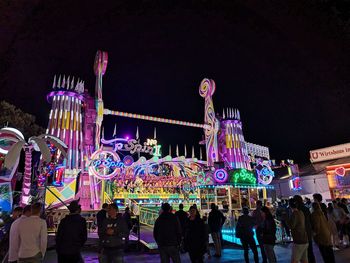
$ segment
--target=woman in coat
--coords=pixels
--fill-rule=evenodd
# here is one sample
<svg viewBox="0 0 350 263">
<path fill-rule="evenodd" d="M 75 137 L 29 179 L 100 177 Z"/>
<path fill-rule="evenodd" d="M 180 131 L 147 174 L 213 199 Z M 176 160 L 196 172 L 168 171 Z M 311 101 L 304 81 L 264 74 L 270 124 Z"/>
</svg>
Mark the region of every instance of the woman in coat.
<svg viewBox="0 0 350 263">
<path fill-rule="evenodd" d="M 330 263 L 334 263 L 335 261 L 334 253 L 333 251 L 331 238 L 331 234 L 326 217 L 324 215 L 319 204 L 319 203 L 316 202 L 312 204 L 313 213 L 312 211 L 311 216 L 311 222 L 312 228 L 314 235 L 314 240 L 315 242 L 318 246 L 322 257 L 324 261 L 325 262 Z"/>
<path fill-rule="evenodd" d="M 265 206 L 261 209 L 263 219 L 262 228 L 262 236 L 263 244 L 266 256 L 269 263 L 275 263 L 277 262 L 276 257 L 274 250 L 275 243 L 276 239 L 276 224 L 271 212 L 269 208 Z"/>
<path fill-rule="evenodd" d="M 189 211 L 190 216 L 189 217 L 186 225 L 185 242 L 185 248 L 188 252 L 192 263 L 203 263 L 203 257 L 207 250 L 207 245 L 208 235 L 204 223 L 201 219 L 197 209 L 192 206 Z"/>
</svg>

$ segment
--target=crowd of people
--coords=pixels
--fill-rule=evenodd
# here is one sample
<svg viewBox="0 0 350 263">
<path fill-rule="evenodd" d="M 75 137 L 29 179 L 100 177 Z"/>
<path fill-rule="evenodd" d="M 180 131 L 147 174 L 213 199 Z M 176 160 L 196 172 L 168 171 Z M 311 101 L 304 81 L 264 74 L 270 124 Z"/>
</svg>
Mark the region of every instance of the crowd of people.
<svg viewBox="0 0 350 263">
<path fill-rule="evenodd" d="M 48 237 L 47 224 L 43 207 L 39 202 L 25 207 L 16 207 L 13 211 L 11 219 L 5 226 L 5 235 L 1 241 L 1 248 L 4 253 L 2 262 L 15 263 L 38 263 L 43 262 L 47 247 Z M 129 233 L 131 229 L 131 217 L 129 209 L 125 209 L 125 214 L 120 214 L 116 204 L 103 204 L 102 210 L 98 212 L 97 217 L 99 244 L 99 261 L 102 263 L 118 263 L 123 262 L 123 253 L 127 249 L 128 243 Z M 80 263 L 84 261 L 81 255 L 82 248 L 87 240 L 87 222 L 81 215 L 81 207 L 78 201 L 74 200 L 68 206 L 69 214 L 64 217 L 59 223 L 56 234 L 56 241 L 57 263 Z"/>
<path fill-rule="evenodd" d="M 293 242 L 291 263 L 295 263 L 299 262 L 306 263 L 315 263 L 316 261 L 313 249 L 314 242 L 318 248 L 324 263 L 330 263 L 335 262 L 334 250 L 349 247 L 350 221 L 348 204 L 346 199 L 337 199 L 327 205 L 323 201 L 322 195 L 317 193 L 313 195 L 313 202 L 309 199 L 303 200 L 301 196 L 297 195 L 290 199 L 279 202 L 276 209 L 267 206 L 263 206 L 261 201 L 257 201 L 255 210 L 251 213 L 248 208 L 244 207 L 242 216 L 240 216 L 236 225 L 236 237 L 240 238 L 244 251 L 245 262 L 249 262 L 249 249 L 251 249 L 254 255 L 254 262 L 259 262 L 258 250 L 254 238 L 254 229 L 260 249 L 263 263 L 273 263 L 278 261 L 274 251 L 274 246 L 276 242 L 276 232 L 277 230 L 275 218 L 279 221 L 283 230 L 283 234 L 288 240 Z"/>
<path fill-rule="evenodd" d="M 222 227 L 226 219 L 224 215 L 218 209 L 215 204 L 211 204 L 211 211 L 208 217 L 205 216 L 201 217 L 196 205 L 191 206 L 188 213 L 183 210 L 183 205 L 179 204 L 179 210 L 174 214 L 171 207 L 168 203 L 163 203 L 161 209 L 160 214 L 155 223 L 153 236 L 159 248 L 161 263 L 166 263 L 170 262 L 170 258 L 174 263 L 181 263 L 180 253 L 188 253 L 192 263 L 202 263 L 206 253 L 210 259 L 211 255 L 209 247 L 209 232 L 212 236 L 215 248 L 215 254 L 212 256 L 220 258 L 222 249 L 222 240 L 221 233 Z"/>
<path fill-rule="evenodd" d="M 264 204 L 259 199 L 256 203 L 256 209 L 252 211 L 247 207 L 242 207 L 242 215 L 238 218 L 235 228 L 235 237 L 240 238 L 244 253 L 245 262 L 249 262 L 249 249 L 253 252 L 255 263 L 259 262 L 259 254 L 256 239 L 258 244 L 263 263 L 273 263 L 278 262 L 274 249 L 276 241 L 277 224 L 281 224 L 282 231 L 287 240 L 292 242 L 292 255 L 291 262 L 316 263 L 313 243 L 318 247 L 320 253 L 325 263 L 335 262 L 334 251 L 349 247 L 350 221 L 349 206 L 346 199 L 337 199 L 327 205 L 323 201 L 322 194 L 313 194 L 313 202 L 309 199 L 303 200 L 301 196 L 297 195 L 290 199 L 279 202 L 275 210 Z M 180 253 L 188 253 L 192 263 L 203 263 L 206 255 L 211 258 L 209 243 L 209 235 L 211 235 L 215 249 L 214 257 L 220 258 L 222 249 L 222 228 L 225 222 L 226 218 L 215 204 L 211 204 L 211 212 L 202 217 L 196 205 L 192 205 L 188 212 L 184 211 L 183 203 L 179 205 L 179 209 L 174 213 L 169 203 L 163 203 L 158 217 L 155 222 L 153 235 L 159 249 L 161 263 L 167 263 L 171 260 L 175 263 L 181 262 Z M 47 246 L 47 223 L 41 216 L 44 210 L 40 202 L 23 207 L 16 207 L 13 212 L 11 220 L 5 225 L 5 235 L 2 239 L 2 251 L 8 251 L 4 262 L 35 263 L 43 261 Z M 103 205 L 101 210 L 96 214 L 99 242 L 98 250 L 99 256 L 99 261 L 103 263 L 116 263 L 123 262 L 123 255 L 128 246 L 129 234 L 132 226 L 130 209 L 126 208 L 124 214 L 119 213 L 118 206 L 113 203 Z M 81 215 L 81 207 L 78 201 L 73 201 L 68 206 L 69 214 L 61 220 L 56 233 L 56 247 L 58 263 L 78 263 L 83 262 L 81 251 L 87 239 L 87 222 Z"/>
</svg>

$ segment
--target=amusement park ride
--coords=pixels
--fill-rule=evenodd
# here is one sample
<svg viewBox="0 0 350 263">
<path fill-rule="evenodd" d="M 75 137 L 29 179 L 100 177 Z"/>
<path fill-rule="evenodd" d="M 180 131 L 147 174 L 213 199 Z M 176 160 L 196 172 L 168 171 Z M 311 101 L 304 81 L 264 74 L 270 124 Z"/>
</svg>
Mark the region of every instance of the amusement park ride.
<svg viewBox="0 0 350 263">
<path fill-rule="evenodd" d="M 69 202 L 79 198 L 83 211 L 98 210 L 104 202 L 115 202 L 120 206 L 130 206 L 133 212 L 140 215 L 140 222 L 151 226 L 158 215 L 159 205 L 163 202 L 170 202 L 175 210 L 181 202 L 187 207 L 196 202 L 202 213 L 206 213 L 213 202 L 226 213 L 228 220 L 225 224 L 224 235 L 232 236 L 234 223 L 232 219 L 244 205 L 254 209 L 257 199 L 267 199 L 274 175 L 268 147 L 245 142 L 239 109 L 228 108 L 224 110 L 221 116 L 215 112 L 212 97 L 216 89 L 215 82 L 209 79 L 203 79 L 199 87 L 199 93 L 205 103 L 203 124 L 111 110 L 104 108 L 102 93 L 102 80 L 107 68 L 108 52 L 98 51 L 95 58 L 94 71 L 96 77 L 95 98 L 91 97 L 85 88 L 83 81 L 59 76 L 54 78 L 52 89 L 47 96 L 47 101 L 52 104 L 46 134 L 36 137 L 21 145 L 26 153 L 26 165 L 22 196 L 22 205 L 29 202 L 30 189 L 36 188 L 43 192 L 46 207 L 64 209 Z M 191 157 L 187 158 L 186 147 L 184 156 L 180 156 L 176 147 L 176 157 L 172 157 L 170 148 L 168 155 L 163 156 L 155 134 L 154 138 L 142 143 L 137 129 L 135 138 L 117 138 L 115 128 L 112 138 L 104 138 L 103 119 L 105 115 L 111 115 L 203 129 L 206 158 L 202 161 L 202 151 L 199 159 L 195 158 L 193 147 Z M 10 154 L 10 149 L 18 141 L 25 140 L 18 130 L 3 127 L 0 131 L 0 154 Z M 32 169 L 31 152 L 41 147 L 42 157 L 36 170 Z M 14 169 L 8 171 L 4 182 L 0 181 L 0 190 L 6 186 L 5 191 L 10 192 Z M 13 162 L 18 164 L 19 154 L 15 155 L 11 153 Z"/>
<path fill-rule="evenodd" d="M 107 68 L 108 56 L 106 52 L 97 51 L 93 70 L 96 76 L 95 99 L 90 96 L 84 86 L 84 81 L 78 80 L 75 84 L 74 79 L 55 76 L 51 92 L 47 96 L 48 101 L 52 104 L 47 131 L 46 133 L 61 139 L 68 147 L 67 159 L 62 158 L 59 151 L 52 149 L 53 163 L 49 164 L 40 175 L 44 178 L 48 176 L 52 177 L 46 193 L 46 204 L 56 208 L 76 198 L 80 198 L 83 209 L 98 209 L 104 201 L 116 201 L 121 204 L 134 203 L 145 205 L 170 200 L 175 203 L 186 202 L 194 202 L 201 203 L 203 209 L 208 208 L 212 202 L 232 208 L 240 207 L 243 202 L 253 208 L 260 195 L 266 198 L 266 191 L 274 175 L 269 162 L 269 148 L 245 142 L 243 134 L 240 113 L 237 109 L 229 108 L 223 111 L 222 117 L 215 113 L 212 97 L 216 88 L 214 80 L 205 79 L 200 83 L 199 94 L 205 99 L 204 124 L 202 124 L 105 109 L 102 94 L 102 80 Z M 204 129 L 205 139 L 206 161 L 196 159 L 193 153 L 191 159 L 184 156 L 173 157 L 169 155 L 162 157 L 156 138 L 141 143 L 137 131 L 136 138 L 117 138 L 114 131 L 114 138 L 104 139 L 102 123 L 104 115 L 110 115 L 165 123 Z M 152 157 L 147 159 L 140 154 Z"/>
<path fill-rule="evenodd" d="M 46 134 L 59 139 L 67 146 L 67 153 L 64 157 L 61 150 L 52 144 L 48 144 L 52 160 L 42 160 L 39 170 L 35 173 L 38 177 L 33 183 L 38 184 L 39 189 L 45 187 L 45 202 L 47 206 L 59 208 L 74 199 L 80 198 L 83 210 L 98 210 L 102 203 L 115 201 L 122 205 L 133 204 L 144 206 L 169 201 L 175 205 L 181 203 L 199 203 L 203 211 L 209 208 L 212 202 L 228 210 L 239 209 L 243 204 L 253 208 L 257 199 L 267 197 L 267 190 L 274 176 L 271 166 L 269 151 L 266 147 L 246 142 L 243 135 L 241 118 L 238 109 L 228 108 L 224 110 L 221 116 L 215 112 L 212 97 L 216 89 L 215 82 L 209 79 L 203 79 L 199 87 L 199 93 L 205 102 L 203 124 L 111 110 L 104 108 L 102 86 L 102 80 L 107 68 L 108 52 L 98 51 L 95 58 L 94 71 L 96 77 L 95 98 L 91 97 L 85 88 L 83 81 L 59 76 L 54 78 L 52 89 L 47 96 L 48 102 L 52 104 Z M 198 160 L 192 152 L 191 158 L 180 156 L 172 157 L 171 152 L 166 156 L 161 155 L 161 146 L 157 144 L 156 137 L 141 144 L 137 129 L 136 138 L 117 138 L 115 130 L 113 138 L 105 139 L 102 126 L 104 114 L 203 129 L 205 137 L 206 160 Z"/>
</svg>

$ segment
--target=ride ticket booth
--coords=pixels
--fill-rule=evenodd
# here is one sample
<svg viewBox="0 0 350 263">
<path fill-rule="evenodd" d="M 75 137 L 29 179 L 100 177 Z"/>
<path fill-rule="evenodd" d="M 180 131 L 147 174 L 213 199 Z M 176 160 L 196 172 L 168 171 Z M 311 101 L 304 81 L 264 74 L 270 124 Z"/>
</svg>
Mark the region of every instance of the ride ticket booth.
<svg viewBox="0 0 350 263">
<path fill-rule="evenodd" d="M 235 228 L 237 220 L 241 213 L 243 207 L 247 207 L 253 211 L 256 207 L 257 200 L 267 199 L 266 190 L 274 186 L 258 184 L 257 182 L 257 178 L 254 172 L 243 168 L 229 171 L 221 171 L 225 169 L 219 169 L 221 174 L 213 173 L 213 177 L 218 176 L 219 178 L 214 179 L 212 185 L 205 185 L 199 186 L 200 192 L 200 210 L 203 215 L 209 215 L 211 204 L 215 204 L 218 208 L 226 217 L 226 221 L 222 229 L 223 239 L 235 243 L 240 244 L 240 240 L 235 237 Z"/>
</svg>

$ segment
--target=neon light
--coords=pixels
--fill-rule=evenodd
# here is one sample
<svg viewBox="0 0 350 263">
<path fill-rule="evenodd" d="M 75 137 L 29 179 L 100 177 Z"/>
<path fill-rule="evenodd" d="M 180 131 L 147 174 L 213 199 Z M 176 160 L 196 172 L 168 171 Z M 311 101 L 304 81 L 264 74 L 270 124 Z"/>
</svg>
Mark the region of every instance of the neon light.
<svg viewBox="0 0 350 263">
<path fill-rule="evenodd" d="M 153 146 L 153 153 L 152 151 L 153 156 L 160 157 L 161 155 L 161 145 L 157 145 Z"/>
<path fill-rule="evenodd" d="M 214 172 L 214 178 L 217 183 L 225 183 L 228 179 L 228 174 L 226 170 L 224 169 L 219 169 Z"/>
<path fill-rule="evenodd" d="M 295 177 L 290 180 L 289 181 L 290 189 L 294 190 L 295 191 L 301 190 L 302 189 L 301 184 L 300 177 L 297 176 Z"/>
<path fill-rule="evenodd" d="M 274 173 L 271 169 L 270 167 L 265 166 L 260 170 L 256 170 L 258 178 L 258 182 L 262 184 L 267 185 L 271 183 L 273 179 L 274 175 Z"/>
<path fill-rule="evenodd" d="M 156 156 L 161 156 L 160 151 L 160 145 L 158 150 L 153 149 L 158 146 L 148 146 L 145 142 L 142 146 L 137 140 L 133 139 L 128 140 L 123 138 L 117 138 L 109 140 L 106 140 L 102 138 L 101 143 L 105 145 L 114 145 L 114 150 L 115 152 L 120 151 L 127 151 L 131 153 L 129 154 L 139 153 L 141 152 Z"/>
<path fill-rule="evenodd" d="M 344 177 L 345 176 L 345 172 L 346 172 L 344 167 L 339 167 L 335 169 L 335 174 L 339 176 Z"/>
<path fill-rule="evenodd" d="M 256 184 L 256 178 L 253 172 L 243 168 L 239 169 L 237 169 L 233 171 L 233 178 L 230 179 L 231 183 L 233 181 L 234 184 L 244 184 L 251 185 Z"/>
<path fill-rule="evenodd" d="M 150 146 L 154 146 L 157 145 L 157 140 L 155 139 L 147 139 L 146 145 Z"/>
<path fill-rule="evenodd" d="M 116 168 L 123 168 L 125 166 L 123 162 L 119 161 L 113 161 L 112 157 L 108 157 L 107 159 L 103 160 L 93 160 L 91 164 L 96 168 L 97 168 L 102 165 L 102 166 L 113 169 Z"/>
<path fill-rule="evenodd" d="M 145 115 L 129 113 L 125 112 L 108 110 L 109 109 L 104 109 L 104 114 L 107 115 L 114 115 L 124 117 L 139 119 L 152 121 L 166 123 L 181 125 L 186 126 L 194 127 L 199 128 L 210 129 L 210 126 L 205 124 L 192 123 L 188 122 L 175 120 L 163 118 L 159 118 Z"/>
<path fill-rule="evenodd" d="M 47 101 L 50 102 L 51 102 L 52 98 L 52 96 L 54 100 L 56 96 L 63 96 L 74 97 L 78 99 L 83 101 L 84 100 L 84 96 L 75 92 L 70 91 L 66 91 L 60 90 L 62 91 L 54 91 L 50 92 L 47 96 Z"/>
<path fill-rule="evenodd" d="M 115 152 L 111 151 L 97 150 L 92 154 L 91 159 L 89 166 L 89 173 L 102 180 L 110 179 L 121 173 L 122 167 L 124 167 L 124 163 L 122 166 L 119 157 Z"/>
</svg>

